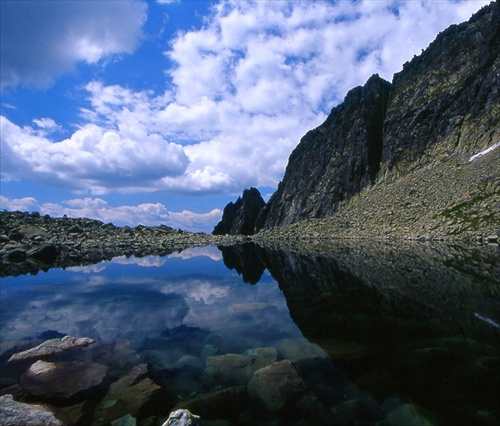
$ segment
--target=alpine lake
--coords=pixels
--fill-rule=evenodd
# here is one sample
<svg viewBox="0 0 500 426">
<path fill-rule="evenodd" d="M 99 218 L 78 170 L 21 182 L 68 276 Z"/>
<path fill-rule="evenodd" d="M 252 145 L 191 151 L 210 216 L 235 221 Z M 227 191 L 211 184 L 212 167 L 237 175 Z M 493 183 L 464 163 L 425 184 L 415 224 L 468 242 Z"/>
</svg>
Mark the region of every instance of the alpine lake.
<svg viewBox="0 0 500 426">
<path fill-rule="evenodd" d="M 12 394 L 15 400 L 33 404 L 47 404 L 66 425 L 162 425 L 173 409 L 184 408 L 201 417 L 204 425 L 468 425 L 500 425 L 500 252 L 498 244 L 471 245 L 412 242 L 398 243 L 333 241 L 326 244 L 272 247 L 247 243 L 234 246 L 194 248 L 166 256 L 120 257 L 98 264 L 3 278 L 1 282 L 0 355 L 0 394 Z M 42 359 L 54 367 L 47 378 L 28 373 L 35 360 L 9 364 L 10 356 L 50 339 L 68 336 L 93 338 L 96 342 Z"/>
</svg>

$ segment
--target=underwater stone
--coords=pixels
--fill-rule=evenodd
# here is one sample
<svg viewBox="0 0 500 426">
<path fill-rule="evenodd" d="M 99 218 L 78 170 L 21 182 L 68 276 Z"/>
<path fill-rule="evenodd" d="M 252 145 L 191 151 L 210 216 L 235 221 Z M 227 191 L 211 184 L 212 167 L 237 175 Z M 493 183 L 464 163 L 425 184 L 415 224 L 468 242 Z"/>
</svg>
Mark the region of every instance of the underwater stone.
<svg viewBox="0 0 500 426">
<path fill-rule="evenodd" d="M 63 426 L 62 422 L 55 418 L 52 412 L 40 405 L 32 405 L 14 401 L 13 396 L 9 394 L 0 397 L 0 424 L 4 426 L 17 426 L 21 425 L 40 426 Z"/>
<path fill-rule="evenodd" d="M 104 380 L 108 368 L 100 364 L 89 362 L 64 362 L 50 363 L 40 360 L 35 363 L 21 376 L 20 383 L 23 388 L 29 393 L 33 395 L 38 395 L 50 398 L 52 397 L 64 399 L 69 398 L 81 391 L 89 389 L 98 385 Z"/>
<path fill-rule="evenodd" d="M 52 355 L 78 347 L 82 347 L 87 346 L 95 342 L 95 340 L 85 337 L 81 338 L 77 338 L 69 336 L 66 336 L 61 339 L 53 339 L 46 341 L 35 347 L 13 355 L 11 357 L 8 361 L 9 363 L 30 360 L 36 359 Z"/>
<path fill-rule="evenodd" d="M 161 426 L 196 426 L 201 425 L 201 418 L 193 414 L 189 411 L 184 409 L 174 411 L 170 414 L 168 420 Z"/>
<path fill-rule="evenodd" d="M 249 393 L 252 398 L 258 401 L 271 412 L 277 412 L 294 399 L 303 394 L 308 389 L 306 385 L 291 362 L 287 360 L 283 360 L 261 369 L 255 372 L 247 388 Z"/>
</svg>

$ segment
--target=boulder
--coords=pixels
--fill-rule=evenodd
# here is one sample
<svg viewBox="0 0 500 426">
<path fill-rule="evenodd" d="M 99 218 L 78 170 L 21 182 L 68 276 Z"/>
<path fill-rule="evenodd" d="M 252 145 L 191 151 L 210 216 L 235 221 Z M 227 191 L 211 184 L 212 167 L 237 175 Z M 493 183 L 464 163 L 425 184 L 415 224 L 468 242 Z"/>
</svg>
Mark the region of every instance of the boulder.
<svg viewBox="0 0 500 426">
<path fill-rule="evenodd" d="M 126 415 L 121 417 L 111 422 L 111 426 L 136 426 L 137 422 L 135 418 L 129 414 Z"/>
<path fill-rule="evenodd" d="M 185 409 L 181 409 L 172 412 L 166 422 L 161 426 L 196 426 L 201 425 L 201 418 L 191 413 Z"/>
<path fill-rule="evenodd" d="M 46 341 L 35 347 L 12 355 L 8 361 L 8 363 L 39 359 L 78 347 L 84 347 L 96 342 L 95 340 L 85 337 L 81 338 L 77 338 L 69 336 L 66 336 L 61 339 L 57 338 Z"/>
<path fill-rule="evenodd" d="M 252 379 L 247 387 L 250 397 L 257 401 L 267 409 L 272 412 L 278 412 L 293 401 L 296 400 L 307 391 L 307 386 L 297 372 L 293 364 L 288 360 L 283 360 L 261 369 L 255 372 Z"/>
<path fill-rule="evenodd" d="M 261 353 L 266 356 L 261 356 L 257 350 L 251 355 L 229 354 L 208 357 L 206 361 L 207 366 L 205 370 L 207 375 L 218 385 L 246 385 L 254 372 L 268 365 L 272 364 L 276 359 L 271 353 L 266 353 L 263 349 Z"/>
<path fill-rule="evenodd" d="M 87 390 L 101 384 L 105 377 L 108 369 L 105 365 L 89 362 L 61 362 L 51 363 L 39 360 L 35 363 L 21 376 L 20 383 L 24 390 L 33 395 L 42 396 L 48 398 L 52 398 L 67 399 L 82 391 Z"/>
<path fill-rule="evenodd" d="M 37 405 L 27 404 L 15 401 L 11 394 L 0 396 L 0 424 L 4 426 L 20 426 L 24 425 L 35 426 L 61 426 L 64 424 L 56 418 L 53 413 L 41 405 Z"/>
<path fill-rule="evenodd" d="M 293 361 L 297 361 L 302 359 L 313 358 L 328 358 L 328 354 L 322 349 L 318 346 L 310 343 L 304 339 L 284 338 L 278 342 L 277 347 L 278 351 L 283 358 Z"/>
<path fill-rule="evenodd" d="M 140 364 L 132 369 L 128 374 L 110 385 L 109 389 L 97 408 L 94 415 L 97 424 L 107 424 L 112 420 L 129 414 L 133 416 L 137 415 L 143 407 L 147 405 L 157 396 L 161 393 L 161 387 L 156 384 L 147 377 L 147 364 Z"/>
</svg>

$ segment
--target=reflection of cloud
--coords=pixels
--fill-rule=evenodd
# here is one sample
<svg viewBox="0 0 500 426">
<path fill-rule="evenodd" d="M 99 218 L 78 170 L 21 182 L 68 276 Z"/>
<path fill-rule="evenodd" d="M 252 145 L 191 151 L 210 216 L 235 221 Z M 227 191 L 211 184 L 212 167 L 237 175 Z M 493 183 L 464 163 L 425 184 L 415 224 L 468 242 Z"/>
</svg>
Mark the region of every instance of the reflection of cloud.
<svg viewBox="0 0 500 426">
<path fill-rule="evenodd" d="M 208 281 L 195 281 L 190 284 L 192 284 L 193 290 L 187 293 L 187 297 L 193 299 L 197 301 L 202 301 L 206 304 L 209 305 L 215 302 L 215 299 L 219 299 L 228 296 L 230 289 L 226 286 L 220 286 L 215 284 Z"/>
<path fill-rule="evenodd" d="M 161 258 L 151 257 L 148 262 L 165 261 L 165 268 L 144 268 L 136 263 L 128 264 L 131 259 L 121 258 L 113 265 L 113 274 L 103 273 L 87 274 L 93 267 L 96 271 L 112 262 L 107 262 L 83 268 L 73 268 L 70 273 L 60 272 L 50 285 L 44 285 L 43 276 L 22 277 L 22 286 L 6 285 L 1 294 L 2 311 L 1 340 L 14 340 L 37 336 L 48 330 L 75 336 L 86 336 L 97 339 L 111 339 L 122 338 L 130 340 L 133 347 L 141 344 L 145 338 L 161 338 L 165 330 L 183 325 L 226 336 L 229 341 L 239 341 L 235 336 L 262 336 L 270 344 L 284 335 L 295 336 L 300 332 L 290 319 L 283 295 L 276 285 L 252 286 L 242 284 L 240 278 L 228 270 L 210 267 L 218 264 L 185 260 L 181 263 L 182 267 L 169 268 L 169 257 Z M 228 315 L 228 306 L 258 306 L 254 304 L 265 304 L 268 308 L 250 312 L 247 316 Z M 26 289 L 26 284 L 37 290 L 20 295 L 21 288 Z M 18 280 L 17 276 L 8 280 Z"/>
<path fill-rule="evenodd" d="M 219 261 L 222 260 L 222 254 L 216 247 L 210 246 L 200 248 L 192 248 L 184 250 L 179 253 L 174 253 L 168 256 L 172 258 L 180 258 L 185 260 L 190 259 L 194 257 L 204 256 L 209 258 L 215 261 Z"/>
<path fill-rule="evenodd" d="M 13 340 L 36 336 L 47 330 L 54 330 L 61 333 L 76 336 L 84 336 L 104 340 L 122 338 L 128 339 L 137 343 L 149 336 L 160 334 L 163 329 L 179 326 L 190 309 L 183 296 L 174 292 L 162 293 L 153 288 L 141 285 L 122 284 L 108 281 L 99 285 L 89 285 L 89 281 L 85 280 L 65 287 L 64 292 L 54 291 L 53 287 L 37 289 L 36 298 L 23 301 L 25 305 L 21 308 L 17 306 L 8 306 L 5 310 L 6 323 L 2 330 L 2 339 Z M 96 277 L 100 282 L 102 277 Z"/>
<path fill-rule="evenodd" d="M 66 268 L 66 270 L 71 271 L 69 272 L 86 273 L 98 273 L 106 269 L 108 262 L 100 262 L 100 263 L 92 265 L 82 266 L 75 266 Z"/>
<path fill-rule="evenodd" d="M 158 256 L 147 256 L 139 258 L 133 256 L 129 257 L 123 256 L 112 258 L 111 262 L 124 265 L 136 265 L 144 267 L 160 267 L 164 265 L 166 261 L 165 258 Z"/>
</svg>

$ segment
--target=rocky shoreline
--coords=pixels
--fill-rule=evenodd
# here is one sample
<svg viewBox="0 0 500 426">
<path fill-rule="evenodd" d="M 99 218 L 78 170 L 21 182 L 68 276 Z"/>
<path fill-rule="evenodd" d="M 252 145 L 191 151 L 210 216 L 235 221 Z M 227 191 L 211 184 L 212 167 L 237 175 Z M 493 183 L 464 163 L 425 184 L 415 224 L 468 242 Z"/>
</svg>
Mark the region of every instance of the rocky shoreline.
<svg viewBox="0 0 500 426">
<path fill-rule="evenodd" d="M 459 194 L 450 194 L 456 205 L 455 211 L 440 211 L 440 193 L 420 193 L 417 182 L 396 182 L 384 188 L 376 188 L 362 193 L 329 218 L 303 221 L 290 225 L 264 230 L 253 236 L 237 235 L 214 235 L 184 231 L 163 225 L 149 227 L 140 225 L 135 227 L 121 227 L 86 218 L 53 218 L 36 213 L 0 211 L 0 277 L 32 274 L 54 268 L 88 265 L 120 256 L 143 257 L 149 255 L 163 256 L 189 248 L 211 246 L 228 246 L 253 241 L 262 245 L 280 245 L 288 241 L 318 244 L 337 239 L 362 240 L 410 240 L 475 242 L 499 244 L 499 234 L 498 179 L 493 184 L 484 188 L 480 197 L 466 199 Z M 374 202 L 387 197 L 393 199 L 415 187 L 414 204 L 406 202 L 405 207 L 398 210 L 389 210 Z M 427 180 L 439 179 L 439 171 L 427 172 Z M 464 184 L 474 182 L 465 174 Z"/>
<path fill-rule="evenodd" d="M 140 225 L 135 227 L 118 227 L 110 223 L 105 224 L 97 220 L 82 218 L 52 218 L 47 215 L 42 216 L 38 213 L 14 212 L 2 211 L 0 215 L 0 277 L 31 273 L 55 267 L 62 268 L 92 264 L 119 256 L 131 256 L 142 257 L 148 255 L 164 256 L 187 248 L 214 245 L 233 245 L 248 239 L 243 236 L 215 236 L 202 233 L 195 233 L 174 229 L 164 225 L 149 227 Z"/>
</svg>

